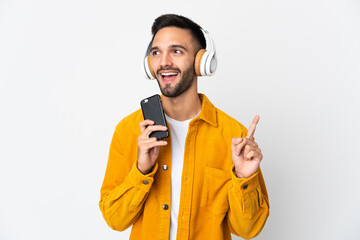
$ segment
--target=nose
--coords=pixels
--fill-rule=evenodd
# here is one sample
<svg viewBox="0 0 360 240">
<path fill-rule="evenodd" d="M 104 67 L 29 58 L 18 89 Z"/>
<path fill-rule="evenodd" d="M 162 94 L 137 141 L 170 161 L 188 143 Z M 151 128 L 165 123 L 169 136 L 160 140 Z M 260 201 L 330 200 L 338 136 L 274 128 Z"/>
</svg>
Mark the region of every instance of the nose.
<svg viewBox="0 0 360 240">
<path fill-rule="evenodd" d="M 160 66 L 163 68 L 165 68 L 169 66 L 172 66 L 172 62 L 170 54 L 167 53 L 163 53 L 161 57 L 161 58 Z"/>
</svg>

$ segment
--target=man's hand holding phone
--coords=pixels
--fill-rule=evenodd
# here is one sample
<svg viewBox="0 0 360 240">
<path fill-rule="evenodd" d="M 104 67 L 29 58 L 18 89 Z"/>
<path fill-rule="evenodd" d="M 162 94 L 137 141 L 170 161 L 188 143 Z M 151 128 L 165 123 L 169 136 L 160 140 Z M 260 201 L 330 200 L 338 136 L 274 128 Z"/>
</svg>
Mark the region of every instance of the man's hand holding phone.
<svg viewBox="0 0 360 240">
<path fill-rule="evenodd" d="M 166 131 L 167 127 L 160 125 L 154 125 L 154 121 L 150 120 L 145 120 L 140 123 L 140 129 L 141 133 L 138 139 L 138 149 L 137 162 L 137 166 L 140 172 L 145 175 L 149 173 L 155 164 L 157 158 L 159 154 L 159 150 L 160 146 L 168 145 L 166 141 L 158 141 L 156 137 L 149 137 L 150 134 L 155 131 Z"/>
</svg>

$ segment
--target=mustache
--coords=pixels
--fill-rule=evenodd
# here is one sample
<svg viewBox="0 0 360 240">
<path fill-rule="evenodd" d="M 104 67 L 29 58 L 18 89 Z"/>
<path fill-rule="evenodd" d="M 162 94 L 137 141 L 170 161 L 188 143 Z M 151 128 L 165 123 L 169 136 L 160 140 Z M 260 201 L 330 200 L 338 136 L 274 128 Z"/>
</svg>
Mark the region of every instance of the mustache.
<svg viewBox="0 0 360 240">
<path fill-rule="evenodd" d="M 162 68 L 158 69 L 156 73 L 159 74 L 160 71 L 165 70 L 171 70 L 176 71 L 180 73 L 181 73 L 180 69 L 178 68 L 168 67 L 164 67 L 166 68 L 160 67 Z"/>
</svg>

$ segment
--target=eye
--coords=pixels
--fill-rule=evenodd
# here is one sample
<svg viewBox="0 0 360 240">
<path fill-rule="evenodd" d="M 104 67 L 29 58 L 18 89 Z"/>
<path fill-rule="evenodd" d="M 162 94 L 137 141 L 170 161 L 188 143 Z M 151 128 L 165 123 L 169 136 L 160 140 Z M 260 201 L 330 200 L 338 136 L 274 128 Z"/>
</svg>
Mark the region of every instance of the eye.
<svg viewBox="0 0 360 240">
<path fill-rule="evenodd" d="M 181 50 L 177 49 L 176 48 L 173 52 L 177 54 L 181 54 L 183 52 Z"/>
<path fill-rule="evenodd" d="M 155 51 L 155 50 L 151 52 L 151 55 L 159 55 L 160 54 L 159 51 Z"/>
</svg>

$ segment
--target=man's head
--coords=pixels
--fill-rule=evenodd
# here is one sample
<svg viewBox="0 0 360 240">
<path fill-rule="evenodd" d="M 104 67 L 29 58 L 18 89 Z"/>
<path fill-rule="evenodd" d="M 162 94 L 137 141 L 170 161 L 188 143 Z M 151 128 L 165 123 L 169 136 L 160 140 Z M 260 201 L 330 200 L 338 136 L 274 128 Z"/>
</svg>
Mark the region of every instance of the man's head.
<svg viewBox="0 0 360 240">
<path fill-rule="evenodd" d="M 193 85 L 197 83 L 193 81 L 197 78 L 195 73 L 194 66 L 195 56 L 198 51 L 203 48 L 206 49 L 206 43 L 205 38 L 199 26 L 189 19 L 182 16 L 171 14 L 159 16 L 155 21 L 152 27 L 153 38 L 150 55 L 151 55 L 151 66 L 154 72 L 160 88 L 163 95 L 169 97 L 176 97 L 185 92 Z"/>
</svg>

